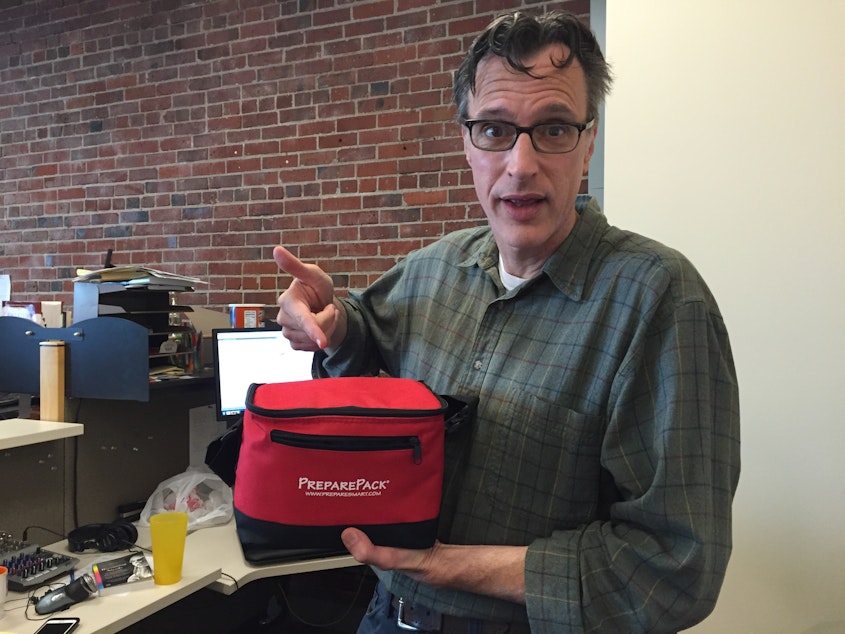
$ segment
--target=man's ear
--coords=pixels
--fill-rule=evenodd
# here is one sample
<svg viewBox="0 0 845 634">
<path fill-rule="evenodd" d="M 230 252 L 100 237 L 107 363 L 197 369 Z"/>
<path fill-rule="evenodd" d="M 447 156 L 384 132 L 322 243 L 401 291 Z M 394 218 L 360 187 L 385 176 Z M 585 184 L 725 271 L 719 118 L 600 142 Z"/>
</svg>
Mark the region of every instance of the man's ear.
<svg viewBox="0 0 845 634">
<path fill-rule="evenodd" d="M 592 128 L 587 131 L 588 136 L 587 139 L 589 143 L 584 155 L 584 160 L 582 172 L 582 176 L 587 176 L 589 169 L 591 159 L 595 149 L 595 142 L 597 134 L 598 124 L 597 122 Z"/>
<path fill-rule="evenodd" d="M 471 151 L 472 147 L 473 147 L 469 138 L 469 129 L 465 126 L 461 125 L 461 134 L 463 142 L 464 147 L 464 151 L 465 157 L 469 166 L 471 167 Z"/>
</svg>

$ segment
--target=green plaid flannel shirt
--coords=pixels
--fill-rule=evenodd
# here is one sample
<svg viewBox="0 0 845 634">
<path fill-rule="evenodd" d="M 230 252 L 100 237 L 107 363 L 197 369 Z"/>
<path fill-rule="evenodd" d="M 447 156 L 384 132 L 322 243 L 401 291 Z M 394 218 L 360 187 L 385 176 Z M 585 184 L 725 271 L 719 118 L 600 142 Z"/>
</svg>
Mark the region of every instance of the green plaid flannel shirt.
<svg viewBox="0 0 845 634">
<path fill-rule="evenodd" d="M 480 403 L 474 426 L 449 440 L 440 537 L 448 543 L 528 545 L 525 606 L 476 594 L 428 587 L 397 573 L 376 571 L 393 593 L 448 614 L 503 621 L 529 621 L 533 632 L 675 632 L 702 620 L 714 607 L 731 551 L 731 506 L 740 471 L 738 387 L 727 332 L 718 308 L 703 280 L 685 257 L 659 243 L 609 225 L 594 200 L 578 198 L 579 221 L 536 278 L 509 292 L 502 286 L 497 269 L 498 251 L 488 227 L 460 230 L 408 256 L 366 290 L 344 299 L 350 319 L 347 341 L 328 358 L 319 353 L 316 365 L 323 376 L 380 373 L 423 380 L 436 393 L 477 395 Z"/>
</svg>

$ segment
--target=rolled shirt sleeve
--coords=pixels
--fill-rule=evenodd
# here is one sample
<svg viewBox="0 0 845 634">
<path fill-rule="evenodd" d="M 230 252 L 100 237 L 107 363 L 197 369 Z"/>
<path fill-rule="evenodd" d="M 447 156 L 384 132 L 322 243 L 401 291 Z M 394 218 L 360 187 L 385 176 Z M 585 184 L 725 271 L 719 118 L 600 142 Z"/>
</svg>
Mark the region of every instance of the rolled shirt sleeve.
<svg viewBox="0 0 845 634">
<path fill-rule="evenodd" d="M 601 464 L 613 481 L 620 499 L 609 504 L 608 516 L 568 531 L 557 531 L 549 537 L 531 542 L 526 562 L 527 608 L 533 630 L 540 632 L 580 631 L 593 632 L 675 632 L 703 619 L 715 605 L 731 550 L 731 502 L 739 477 L 739 415 L 737 385 L 726 331 L 720 315 L 711 313 L 704 301 L 687 301 L 677 306 L 669 295 L 652 322 L 647 325 L 617 376 L 609 406 L 609 423 L 602 442 Z"/>
</svg>

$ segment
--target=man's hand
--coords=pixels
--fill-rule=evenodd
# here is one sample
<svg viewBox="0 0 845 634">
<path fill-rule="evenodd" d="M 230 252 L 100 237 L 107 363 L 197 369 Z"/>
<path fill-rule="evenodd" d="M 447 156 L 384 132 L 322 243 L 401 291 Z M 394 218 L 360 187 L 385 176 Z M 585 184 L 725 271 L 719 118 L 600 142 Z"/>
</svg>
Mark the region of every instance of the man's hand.
<svg viewBox="0 0 845 634">
<path fill-rule="evenodd" d="M 395 570 L 430 586 L 454 589 L 492 596 L 521 604 L 525 604 L 525 590 L 524 569 L 527 547 L 515 546 L 501 546 L 449 545 L 438 542 L 430 549 L 406 549 L 377 546 L 358 528 L 346 528 L 340 536 L 345 546 L 357 561 L 385 570 Z"/>
<path fill-rule="evenodd" d="M 330 277 L 316 265 L 303 263 L 282 246 L 276 246 L 273 253 L 275 261 L 281 270 L 289 274 L 294 278 L 289 288 L 278 297 L 279 310 L 277 320 L 294 349 L 314 351 L 320 349 L 337 347 L 346 336 L 346 313 L 341 303 L 335 298 L 333 283 Z"/>
</svg>

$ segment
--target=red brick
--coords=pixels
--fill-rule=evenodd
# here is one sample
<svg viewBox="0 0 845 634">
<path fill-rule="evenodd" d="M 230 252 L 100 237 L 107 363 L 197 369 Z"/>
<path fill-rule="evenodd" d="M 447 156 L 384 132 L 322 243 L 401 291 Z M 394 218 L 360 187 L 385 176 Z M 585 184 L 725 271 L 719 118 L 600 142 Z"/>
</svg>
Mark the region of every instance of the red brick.
<svg viewBox="0 0 845 634">
<path fill-rule="evenodd" d="M 181 272 L 197 271 L 214 283 L 189 295 L 194 303 L 216 305 L 272 296 L 288 282 L 271 261 L 272 246 L 280 241 L 326 266 L 343 295 L 348 287 L 363 287 L 407 253 L 454 229 L 483 223 L 450 100 L 452 74 L 472 36 L 506 5 L 500 0 L 437 2 L 433 0 L 316 0 L 308 11 L 292 0 L 224 0 L 175 6 L 157 2 L 154 16 L 145 4 L 121 0 L 105 5 L 34 0 L 0 11 L 0 172 L 0 205 L 8 223 L 0 225 L 1 267 L 27 282 L 14 290 L 69 298 L 72 288 L 55 291 L 56 269 L 42 266 L 46 252 L 68 258 L 62 266 L 98 265 L 106 248 L 119 248 L 124 263 L 164 264 Z M 141 208 L 150 220 L 133 225 L 131 235 L 118 238 L 120 217 Z M 1 34 L 14 31 L 22 45 L 10 51 Z M 572 0 L 564 5 L 586 15 L 589 0 Z M 183 220 L 185 209 L 203 208 L 203 219 Z M 60 55 L 52 31 L 61 33 L 66 53 Z M 522 6 L 546 6 L 550 3 L 524 0 Z"/>
</svg>

